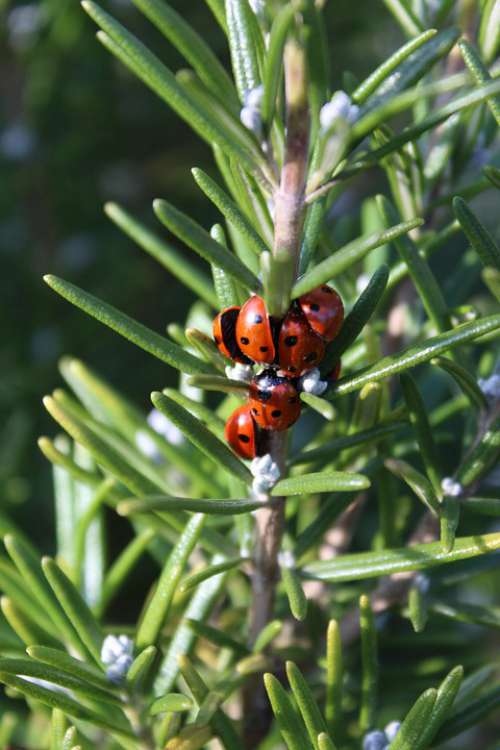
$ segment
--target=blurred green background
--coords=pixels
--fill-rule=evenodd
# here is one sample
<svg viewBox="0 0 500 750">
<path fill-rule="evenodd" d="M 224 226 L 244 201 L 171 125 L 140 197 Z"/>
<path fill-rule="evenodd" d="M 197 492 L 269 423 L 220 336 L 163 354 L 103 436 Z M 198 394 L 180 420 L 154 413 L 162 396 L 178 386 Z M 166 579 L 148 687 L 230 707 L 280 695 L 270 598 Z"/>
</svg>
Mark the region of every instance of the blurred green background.
<svg viewBox="0 0 500 750">
<path fill-rule="evenodd" d="M 41 405 L 42 396 L 61 383 L 56 364 L 63 353 L 80 357 L 147 409 L 151 390 L 167 384 L 174 376 L 173 372 L 65 303 L 43 284 L 42 275 L 50 271 L 89 290 L 159 331 L 170 321 L 182 321 L 191 300 L 188 293 L 112 225 L 101 209 L 106 200 L 118 201 L 161 231 L 150 209 L 153 198 L 164 196 L 191 213 L 207 226 L 216 219 L 215 210 L 195 186 L 189 170 L 194 165 L 213 170 L 210 150 L 160 101 L 111 57 L 95 39 L 95 28 L 75 0 L 46 0 L 26 3 L 3 3 L 0 48 L 0 250 L 2 266 L 0 285 L 2 304 L 0 362 L 0 477 L 2 505 L 30 533 L 43 551 L 52 551 L 53 533 L 51 470 L 35 444 L 39 434 L 54 434 L 54 426 Z M 344 0 L 330 4 L 325 16 L 335 52 L 331 64 L 336 86 L 341 87 L 341 69 L 363 77 L 392 49 L 402 42 L 402 35 L 380 2 L 368 2 L 364 13 L 352 13 L 352 3 Z M 181 58 L 127 0 L 109 0 L 103 5 L 136 33 L 175 71 L 184 64 Z M 228 62 L 224 38 L 203 1 L 170 3 L 206 36 L 221 58 Z"/>
</svg>

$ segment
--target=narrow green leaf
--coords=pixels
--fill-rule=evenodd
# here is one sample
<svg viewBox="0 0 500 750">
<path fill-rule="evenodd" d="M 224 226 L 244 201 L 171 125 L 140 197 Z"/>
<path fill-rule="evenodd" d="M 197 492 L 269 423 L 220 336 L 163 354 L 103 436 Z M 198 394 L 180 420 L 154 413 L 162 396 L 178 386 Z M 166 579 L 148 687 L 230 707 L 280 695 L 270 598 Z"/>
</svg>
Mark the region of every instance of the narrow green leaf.
<svg viewBox="0 0 500 750">
<path fill-rule="evenodd" d="M 259 288 L 259 282 L 252 272 L 236 257 L 229 252 L 225 247 L 217 242 L 198 224 L 164 200 L 155 200 L 153 204 L 154 211 L 161 222 L 175 235 L 207 261 L 224 270 L 239 282 L 245 285 L 250 289 L 255 290 Z"/>
<path fill-rule="evenodd" d="M 83 646 L 71 623 L 66 617 L 49 586 L 43 574 L 39 559 L 21 539 L 9 534 L 5 537 L 4 541 L 7 551 L 23 578 L 27 582 L 39 604 L 43 610 L 53 622 L 57 630 L 65 640 L 73 646 L 80 653 Z"/>
<path fill-rule="evenodd" d="M 286 314 L 290 306 L 291 294 L 291 290 L 295 274 L 295 262 L 292 255 L 288 251 L 278 250 L 273 253 L 267 252 L 262 254 L 260 258 L 260 264 L 264 290 L 264 296 L 269 314 L 273 316 L 282 317 Z"/>
<path fill-rule="evenodd" d="M 334 738 L 338 738 L 341 733 L 342 723 L 343 668 L 342 647 L 339 623 L 335 620 L 330 620 L 327 631 L 326 648 L 326 692 L 325 715 L 330 732 Z"/>
<path fill-rule="evenodd" d="M 422 744 L 421 739 L 427 727 L 432 715 L 437 699 L 437 691 L 434 689 L 429 689 L 422 694 L 417 700 L 407 715 L 400 728 L 396 737 L 391 743 L 391 750 L 423 750 L 427 745 Z"/>
<path fill-rule="evenodd" d="M 491 332 L 499 331 L 500 325 L 500 314 L 482 317 L 478 320 L 460 325 L 455 328 L 428 339 L 421 343 L 409 347 L 394 355 L 384 357 L 375 364 L 350 377 L 343 378 L 334 385 L 325 397 L 334 398 L 338 395 L 342 395 L 361 389 L 367 382 L 376 382 L 428 361 L 454 347 L 467 342 Z"/>
<path fill-rule="evenodd" d="M 233 278 L 227 274 L 224 270 L 212 264 L 212 274 L 216 293 L 219 303 L 219 307 L 223 308 L 235 306 L 239 304 L 238 288 Z M 227 248 L 227 242 L 224 230 L 220 224 L 215 224 L 211 229 L 210 236 L 221 245 Z"/>
<path fill-rule="evenodd" d="M 423 31 L 420 21 L 402 0 L 382 0 L 395 19 L 400 25 L 404 32 L 410 37 L 416 36 Z"/>
<path fill-rule="evenodd" d="M 191 171 L 197 184 L 205 194 L 216 206 L 224 216 L 228 222 L 232 223 L 245 238 L 252 250 L 258 255 L 269 249 L 252 224 L 234 201 L 202 170 L 194 167 Z"/>
<path fill-rule="evenodd" d="M 385 264 L 378 268 L 346 317 L 338 335 L 328 346 L 321 367 L 322 374 L 329 374 L 334 368 L 343 354 L 355 341 L 368 321 L 373 315 L 384 293 L 389 277 L 389 269 Z"/>
<path fill-rule="evenodd" d="M 27 646 L 32 643 L 37 642 L 48 646 L 57 648 L 61 645 L 57 640 L 49 635 L 47 631 L 40 626 L 38 621 L 36 622 L 27 614 L 25 610 L 18 606 L 14 598 L 3 596 L 0 599 L 0 606 L 5 619 L 18 638 Z M 16 638 L 15 644 L 17 648 L 19 644 Z"/>
<path fill-rule="evenodd" d="M 410 588 L 408 595 L 408 605 L 409 615 L 413 628 L 416 633 L 422 633 L 427 622 L 428 616 L 427 598 L 419 580 L 415 580 Z"/>
<path fill-rule="evenodd" d="M 292 298 L 296 298 L 327 282 L 360 260 L 370 251 L 389 242 L 423 224 L 423 219 L 415 219 L 408 222 L 404 222 L 382 232 L 378 232 L 358 238 L 341 248 L 302 276 L 292 289 Z"/>
<path fill-rule="evenodd" d="M 187 438 L 191 442 L 218 465 L 222 467 L 231 474 L 246 482 L 250 481 L 250 472 L 243 463 L 232 453 L 228 447 L 217 438 L 193 416 L 182 407 L 161 393 L 156 392 L 152 393 L 152 401 L 155 407 L 175 423 Z"/>
<path fill-rule="evenodd" d="M 457 479 L 463 487 L 467 487 L 472 486 L 496 466 L 500 455 L 500 421 L 498 418 L 493 425 L 486 431 L 479 443 L 477 443 L 467 455 L 459 468 L 457 472 Z"/>
<path fill-rule="evenodd" d="M 442 357 L 437 357 L 431 360 L 431 364 L 438 366 L 452 376 L 457 384 L 470 401 L 472 405 L 482 410 L 486 410 L 488 406 L 486 398 L 478 385 L 476 380 L 464 367 L 450 359 Z"/>
<path fill-rule="evenodd" d="M 398 459 L 388 458 L 383 462 L 388 470 L 401 479 L 411 488 L 416 495 L 435 515 L 439 515 L 440 511 L 440 507 L 439 502 L 432 484 L 426 477 L 405 461 Z"/>
<path fill-rule="evenodd" d="M 317 250 L 320 239 L 326 208 L 326 199 L 324 198 L 313 202 L 313 203 L 307 207 L 304 223 L 299 270 L 299 275 L 304 274 L 313 260 Z"/>
<path fill-rule="evenodd" d="M 202 108 L 187 90 L 180 85 L 170 70 L 132 34 L 97 5 L 89 0 L 83 0 L 82 5 L 85 10 L 103 31 L 98 33 L 98 39 L 139 78 L 173 109 L 198 135 L 210 144 L 216 143 L 226 152 L 241 160 L 251 172 L 255 167 L 255 161 L 253 156 L 234 136 L 233 132 L 219 127 L 220 123 L 213 117 L 209 108 Z"/>
<path fill-rule="evenodd" d="M 454 544 L 456 531 L 458 527 L 460 516 L 460 505 L 456 497 L 444 497 L 440 510 L 440 539 L 442 546 L 445 551 L 452 551 Z"/>
<path fill-rule="evenodd" d="M 283 63 L 283 55 L 286 39 L 293 22 L 296 11 L 294 5 L 287 5 L 280 9 L 273 22 L 269 38 L 263 82 L 264 89 L 261 110 L 263 121 L 270 126 L 273 121 L 279 89 L 282 77 Z"/>
<path fill-rule="evenodd" d="M 285 743 L 289 750 L 311 750 L 312 746 L 297 715 L 290 698 L 280 683 L 272 674 L 266 673 L 264 676 L 264 684 L 281 734 Z"/>
<path fill-rule="evenodd" d="M 360 84 L 356 87 L 351 96 L 352 100 L 358 104 L 363 104 L 370 95 L 385 81 L 391 76 L 400 68 L 401 64 L 409 58 L 413 59 L 413 53 L 421 47 L 428 52 L 426 42 L 437 35 L 437 29 L 430 29 L 411 39 L 388 58 Z M 411 85 L 415 81 L 411 81 L 408 85 Z"/>
<path fill-rule="evenodd" d="M 138 693 L 144 690 L 148 684 L 148 680 L 154 663 L 158 654 L 158 649 L 152 645 L 147 647 L 139 653 L 132 663 L 127 672 L 126 679 L 126 683 L 128 690 Z"/>
<path fill-rule="evenodd" d="M 162 713 L 171 712 L 183 712 L 190 711 L 193 707 L 193 703 L 189 697 L 183 694 L 175 693 L 169 693 L 154 701 L 149 710 L 150 715 L 155 716 Z"/>
<path fill-rule="evenodd" d="M 496 298 L 497 302 L 500 302 L 500 271 L 496 268 L 488 267 L 483 269 L 481 276 L 495 298 Z"/>
<path fill-rule="evenodd" d="M 45 662 L 24 658 L 0 658 L 0 672 L 5 674 L 29 677 L 39 680 L 43 680 L 68 689 L 82 695 L 106 703 L 113 703 L 118 705 L 122 702 L 116 693 L 110 691 L 111 685 L 104 689 L 87 681 L 82 670 L 78 674 L 69 672 L 62 668 Z"/>
<path fill-rule="evenodd" d="M 203 403 L 195 400 L 172 388 L 165 388 L 163 393 L 188 411 L 198 419 L 216 435 L 220 438 L 224 437 L 225 422 L 218 415 Z"/>
<path fill-rule="evenodd" d="M 496 517 L 500 517 L 500 498 L 476 497 L 470 497 L 463 504 L 463 509 L 482 515 Z"/>
<path fill-rule="evenodd" d="M 107 720 L 101 715 L 84 706 L 79 702 L 61 693 L 6 673 L 0 673 L 0 681 L 23 694 L 52 708 L 58 708 L 68 716 L 85 721 L 90 722 L 96 726 L 104 728 L 126 738 L 136 739 L 134 734 L 124 721 L 123 724 L 118 725 L 112 720 Z M 125 745 L 130 750 L 131 744 Z"/>
<path fill-rule="evenodd" d="M 435 738 L 436 745 L 461 734 L 471 727 L 478 725 L 488 714 L 497 709 L 500 704 L 500 685 L 496 684 L 491 690 L 482 693 L 478 699 L 466 705 L 457 712 L 452 714 L 446 722 Z"/>
<path fill-rule="evenodd" d="M 453 204 L 454 213 L 469 241 L 481 260 L 485 267 L 491 267 L 500 270 L 500 250 L 491 235 L 471 210 L 463 199 L 459 197 L 454 197 Z"/>
<path fill-rule="evenodd" d="M 283 560 L 279 558 L 281 577 L 288 600 L 291 613 L 294 618 L 299 621 L 306 620 L 308 604 L 300 579 L 293 566 L 289 565 L 287 560 Z"/>
<path fill-rule="evenodd" d="M 244 397 L 247 393 L 249 388 L 249 384 L 243 381 L 233 380 L 225 377 L 217 376 L 195 376 L 188 379 L 188 385 L 206 390 L 210 390 L 218 392 L 233 393 Z"/>
<path fill-rule="evenodd" d="M 271 495 L 276 496 L 284 496 L 308 494 L 327 492 L 339 492 L 343 491 L 352 492 L 357 492 L 366 489 L 370 486 L 370 480 L 363 475 L 353 473 L 329 471 L 324 473 L 320 472 L 285 478 L 279 481 L 272 489 Z"/>
<path fill-rule="evenodd" d="M 450 318 L 447 306 L 439 286 L 426 260 L 422 258 L 417 248 L 410 238 L 406 236 L 399 236 L 394 243 L 401 258 L 406 264 L 410 275 L 427 314 L 440 332 L 450 327 Z M 399 217 L 394 207 L 385 196 L 378 196 L 377 200 L 379 209 L 387 225 L 393 224 Z"/>
<path fill-rule="evenodd" d="M 96 473 L 88 471 L 79 466 L 68 455 L 57 448 L 54 442 L 44 436 L 39 438 L 38 445 L 45 457 L 54 465 L 54 469 L 58 470 L 62 468 L 67 480 L 75 479 L 90 487 L 96 487 L 101 481 L 101 476 Z M 62 545 L 58 543 L 58 551 L 65 560 L 68 554 L 64 554 Z M 65 495 L 65 497 L 68 505 L 68 490 Z M 59 444 L 62 441 L 58 440 Z"/>
<path fill-rule="evenodd" d="M 64 713 L 57 709 L 53 709 L 52 714 L 51 721 L 50 744 L 50 750 L 61 750 L 66 728 L 66 719 Z"/>
<path fill-rule="evenodd" d="M 225 0 L 225 9 L 231 58 L 234 76 L 241 101 L 245 102 L 245 96 L 259 85 L 260 80 L 256 44 L 255 18 L 247 0 Z"/>
<path fill-rule="evenodd" d="M 149 229 L 146 225 L 138 220 L 116 203 L 107 203 L 104 208 L 107 215 L 118 227 L 186 286 L 202 299 L 206 301 L 212 308 L 218 308 L 218 301 L 211 284 L 209 277 L 196 266 L 181 255 L 175 248 Z"/>
<path fill-rule="evenodd" d="M 495 60 L 500 44 L 500 5 L 498 0 L 486 0 L 483 7 L 479 32 L 479 36 L 481 51 L 486 63 L 489 64 Z"/>
<path fill-rule="evenodd" d="M 27 647 L 27 653 L 34 659 L 70 673 L 81 680 L 104 690 L 113 690 L 113 685 L 105 676 L 101 671 L 91 664 L 71 656 L 65 652 L 60 650 L 38 645 Z"/>
<path fill-rule="evenodd" d="M 240 558 L 233 558 L 217 564 L 209 565 L 189 575 L 182 580 L 178 589 L 182 592 L 185 592 L 197 586 L 202 582 L 214 576 L 228 571 L 240 566 L 245 560 L 245 558 L 238 557 Z"/>
<path fill-rule="evenodd" d="M 179 51 L 194 69 L 206 86 L 228 104 L 237 101 L 233 83 L 222 65 L 202 37 L 185 21 L 183 17 L 172 8 L 163 0 L 134 0 L 134 3 Z"/>
<path fill-rule="evenodd" d="M 319 750 L 337 750 L 336 746 L 328 735 L 324 733 L 318 735 L 317 741 Z"/>
<path fill-rule="evenodd" d="M 42 561 L 43 571 L 62 608 L 75 628 L 80 638 L 98 665 L 101 666 L 100 653 L 104 636 L 90 609 L 71 582 L 52 558 L 44 557 Z"/>
<path fill-rule="evenodd" d="M 43 278 L 48 285 L 65 299 L 99 321 L 157 358 L 175 368 L 189 374 L 213 373 L 212 367 L 125 314 L 74 285 L 55 276 L 48 275 Z"/>
<path fill-rule="evenodd" d="M 314 748 L 319 750 L 318 735 L 323 733 L 327 733 L 327 728 L 318 706 L 310 688 L 300 670 L 294 662 L 288 661 L 286 664 L 286 674 L 296 703 L 298 707 L 308 733 L 310 741 Z"/>
<path fill-rule="evenodd" d="M 414 379 L 409 374 L 405 373 L 401 375 L 401 382 L 402 390 L 408 411 L 410 421 L 415 431 L 420 451 L 420 455 L 424 464 L 428 478 L 429 478 L 433 487 L 435 494 L 439 497 L 441 490 L 441 473 L 439 469 L 438 454 L 434 439 L 433 432 L 426 413 L 425 405 Z"/>
<path fill-rule="evenodd" d="M 225 372 L 226 361 L 217 348 L 212 338 L 195 328 L 187 328 L 185 332 L 186 338 L 190 346 L 195 349 L 200 353 L 204 360 L 211 364 L 214 368 L 220 372 Z"/>
<path fill-rule="evenodd" d="M 360 616 L 361 647 L 362 667 L 361 689 L 360 726 L 364 733 L 375 725 L 375 721 L 377 706 L 378 664 L 377 639 L 375 620 L 369 596 L 362 595 L 359 602 Z"/>
<path fill-rule="evenodd" d="M 227 34 L 227 27 L 225 15 L 224 0 L 204 0 L 212 12 L 215 18 L 225 33 Z"/>
<path fill-rule="evenodd" d="M 302 572 L 305 576 L 332 582 L 347 581 L 375 577 L 414 570 L 423 570 L 451 562 L 476 557 L 500 549 L 500 533 L 463 537 L 456 539 L 454 549 L 449 552 L 443 551 L 440 542 L 426 543 L 404 548 L 386 550 L 378 552 L 365 552 L 346 555 L 336 560 L 316 562 L 303 567 Z"/>
<path fill-rule="evenodd" d="M 273 620 L 266 625 L 260 632 L 257 637 L 253 646 L 253 651 L 256 653 L 264 651 L 267 647 L 279 634 L 283 628 L 283 622 L 280 620 Z"/>
<path fill-rule="evenodd" d="M 201 533 L 205 518 L 203 514 L 193 515 L 186 525 L 177 543 L 166 562 L 158 582 L 155 592 L 146 609 L 137 632 L 136 645 L 139 650 L 155 644 L 168 613 L 175 592 L 190 555 Z"/>
<path fill-rule="evenodd" d="M 337 411 L 331 402 L 329 402 L 322 398 L 313 394 L 302 392 L 300 395 L 301 401 L 319 414 L 325 419 L 329 421 L 334 421 L 337 415 Z"/>
<path fill-rule="evenodd" d="M 492 165 L 488 165 L 483 168 L 483 172 L 485 176 L 489 181 L 492 185 L 498 189 L 500 189 L 500 169 Z"/>
<path fill-rule="evenodd" d="M 477 51 L 466 39 L 462 39 L 459 43 L 459 47 L 461 51 L 463 58 L 473 77 L 479 85 L 487 83 L 492 80 L 487 68 L 482 61 Z M 492 96 L 491 98 L 487 99 L 487 103 L 494 118 L 495 118 L 497 125 L 500 125 L 500 97 L 496 96 Z M 500 14 L 498 19 L 500 22 Z"/>
</svg>

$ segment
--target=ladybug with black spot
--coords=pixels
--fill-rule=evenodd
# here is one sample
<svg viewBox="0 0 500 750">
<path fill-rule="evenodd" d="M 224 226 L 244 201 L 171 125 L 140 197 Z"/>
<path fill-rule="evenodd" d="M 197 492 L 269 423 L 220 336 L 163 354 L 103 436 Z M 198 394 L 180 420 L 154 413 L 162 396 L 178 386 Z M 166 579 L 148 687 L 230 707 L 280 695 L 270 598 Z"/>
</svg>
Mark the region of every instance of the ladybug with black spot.
<svg viewBox="0 0 500 750">
<path fill-rule="evenodd" d="M 310 326 L 316 333 L 328 342 L 332 341 L 338 333 L 342 325 L 344 317 L 344 308 L 340 295 L 328 285 L 325 284 L 303 295 L 298 299 L 298 303 Z"/>
<path fill-rule="evenodd" d="M 276 351 L 274 330 L 276 325 L 275 321 L 268 315 L 264 300 L 259 295 L 253 295 L 244 304 L 239 312 L 236 322 L 236 343 L 243 355 L 256 363 L 271 364 L 275 361 Z"/>
<path fill-rule="evenodd" d="M 310 326 L 304 314 L 298 305 L 293 305 L 285 317 L 281 326 L 278 339 L 278 357 L 280 372 L 289 377 L 297 377 L 308 370 L 317 367 L 323 358 L 325 350 L 325 344 L 322 338 Z"/>
<path fill-rule="evenodd" d="M 267 442 L 266 435 L 262 433 L 252 415 L 250 404 L 246 404 L 236 409 L 226 421 L 224 436 L 227 442 L 237 455 L 245 459 L 252 459 L 265 453 Z"/>
<path fill-rule="evenodd" d="M 237 343 L 236 336 L 236 324 L 241 308 L 238 306 L 233 306 L 224 309 L 216 316 L 213 322 L 213 337 L 219 351 L 227 358 L 242 364 L 252 364 L 252 361 L 242 353 Z"/>
<path fill-rule="evenodd" d="M 252 417 L 260 428 L 266 430 L 283 431 L 291 427 L 299 418 L 301 411 L 301 403 L 295 383 L 285 377 L 279 377 L 274 369 L 268 369 L 253 379 L 250 384 L 249 403 Z"/>
</svg>

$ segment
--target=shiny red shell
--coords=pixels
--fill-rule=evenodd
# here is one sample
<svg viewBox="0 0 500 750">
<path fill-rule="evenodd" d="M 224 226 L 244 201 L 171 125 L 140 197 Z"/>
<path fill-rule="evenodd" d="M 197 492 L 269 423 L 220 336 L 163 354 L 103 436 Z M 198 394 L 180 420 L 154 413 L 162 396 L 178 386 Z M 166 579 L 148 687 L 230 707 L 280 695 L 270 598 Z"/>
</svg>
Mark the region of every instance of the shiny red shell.
<svg viewBox="0 0 500 750">
<path fill-rule="evenodd" d="M 219 351 L 227 358 L 243 364 L 248 364 L 252 361 L 244 356 L 237 344 L 236 339 L 236 324 L 241 307 L 234 306 L 222 310 L 215 318 L 213 322 L 213 337 Z"/>
<path fill-rule="evenodd" d="M 241 457 L 245 459 L 253 459 L 257 454 L 257 445 L 256 426 L 251 413 L 251 408 L 249 404 L 245 404 L 234 411 L 226 422 L 224 435 L 227 442 L 234 451 Z"/>
<path fill-rule="evenodd" d="M 344 309 L 342 301 L 337 292 L 325 284 L 301 296 L 298 300 L 300 307 L 305 315 L 310 326 L 315 332 L 329 342 L 333 340 L 338 333 L 342 325 L 344 317 Z"/>
<path fill-rule="evenodd" d="M 247 300 L 240 310 L 236 323 L 236 342 L 241 352 L 255 362 L 270 364 L 274 362 L 276 352 L 273 338 L 271 322 L 263 299 L 255 294 Z"/>
<path fill-rule="evenodd" d="M 283 321 L 279 335 L 278 344 L 278 351 L 279 367 L 282 372 L 289 377 L 298 377 L 304 372 L 319 365 L 324 355 L 325 347 L 323 339 L 310 327 L 304 314 L 297 308 L 293 308 L 288 312 Z"/>
<path fill-rule="evenodd" d="M 258 426 L 266 430 L 284 431 L 293 425 L 299 417 L 301 412 L 301 402 L 296 388 L 287 378 L 279 377 L 272 371 L 267 371 L 252 380 L 250 385 L 249 402 L 251 414 Z"/>
</svg>

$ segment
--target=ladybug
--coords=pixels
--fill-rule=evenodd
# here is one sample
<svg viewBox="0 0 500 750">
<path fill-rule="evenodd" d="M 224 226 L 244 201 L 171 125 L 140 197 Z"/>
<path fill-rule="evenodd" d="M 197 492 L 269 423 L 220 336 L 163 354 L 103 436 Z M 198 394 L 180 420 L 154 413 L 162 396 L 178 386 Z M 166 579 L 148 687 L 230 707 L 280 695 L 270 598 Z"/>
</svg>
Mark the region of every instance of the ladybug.
<svg viewBox="0 0 500 750">
<path fill-rule="evenodd" d="M 213 337 L 219 351 L 227 358 L 242 364 L 251 364 L 251 360 L 242 353 L 236 341 L 236 322 L 241 308 L 237 306 L 233 306 L 222 310 L 215 318 L 213 322 Z"/>
<path fill-rule="evenodd" d="M 343 322 L 344 316 L 344 309 L 342 301 L 338 293 L 330 287 L 325 284 L 301 296 L 298 300 L 299 305 L 309 324 L 314 331 L 328 342 L 332 341 L 338 333 Z"/>
<path fill-rule="evenodd" d="M 283 321 L 278 338 L 279 366 L 282 372 L 289 377 L 298 377 L 305 371 L 318 366 L 324 356 L 325 346 L 323 339 L 312 330 L 305 316 L 296 305 L 288 312 Z"/>
<path fill-rule="evenodd" d="M 250 382 L 249 403 L 252 416 L 258 426 L 266 430 L 284 431 L 293 425 L 300 416 L 301 404 L 297 389 L 293 383 L 287 378 L 278 376 L 275 370 L 266 370 Z"/>
<path fill-rule="evenodd" d="M 264 300 L 260 296 L 254 295 L 245 302 L 238 315 L 236 322 L 236 343 L 243 354 L 255 362 L 269 364 L 274 362 L 276 354 L 276 349 L 273 332 L 274 322 L 268 314 Z"/>
<path fill-rule="evenodd" d="M 341 361 L 339 360 L 332 371 L 326 375 L 326 379 L 330 382 L 335 382 L 339 379 L 341 371 Z"/>
<path fill-rule="evenodd" d="M 258 446 L 259 440 L 258 429 L 252 416 L 250 406 L 251 405 L 247 404 L 236 409 L 231 415 L 226 422 L 224 435 L 227 442 L 234 451 L 241 457 L 245 459 L 254 459 L 258 454 Z"/>
</svg>

